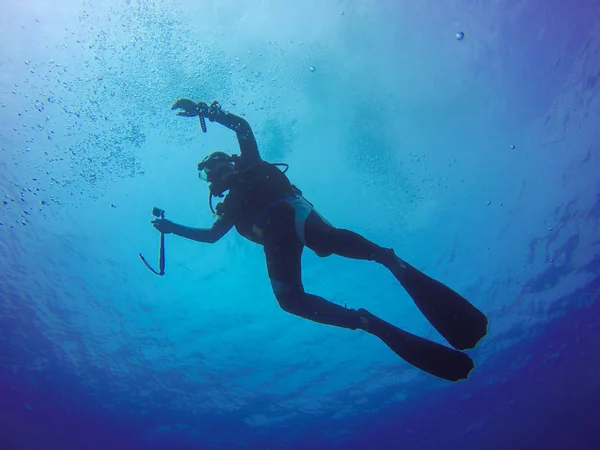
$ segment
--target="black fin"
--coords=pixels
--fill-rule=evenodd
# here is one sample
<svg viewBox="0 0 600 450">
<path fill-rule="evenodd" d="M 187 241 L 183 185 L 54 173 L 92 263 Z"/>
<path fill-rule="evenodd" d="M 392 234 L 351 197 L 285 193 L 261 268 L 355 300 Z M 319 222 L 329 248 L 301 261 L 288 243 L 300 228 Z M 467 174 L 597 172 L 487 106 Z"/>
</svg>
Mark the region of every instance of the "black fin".
<svg viewBox="0 0 600 450">
<path fill-rule="evenodd" d="M 486 316 L 458 293 L 441 283 L 431 278 L 398 258 L 397 268 L 393 268 L 392 271 L 427 319 L 442 336 L 456 349 L 465 350 L 474 348 L 481 339 L 487 334 L 488 320 Z"/>
<path fill-rule="evenodd" d="M 466 354 L 434 342 L 414 335 L 392 325 L 361 308 L 360 313 L 369 323 L 362 329 L 380 338 L 390 349 L 407 362 L 420 369 L 430 374 L 449 381 L 458 381 L 467 378 L 469 374 L 474 368 L 474 364 L 471 358 Z"/>
</svg>

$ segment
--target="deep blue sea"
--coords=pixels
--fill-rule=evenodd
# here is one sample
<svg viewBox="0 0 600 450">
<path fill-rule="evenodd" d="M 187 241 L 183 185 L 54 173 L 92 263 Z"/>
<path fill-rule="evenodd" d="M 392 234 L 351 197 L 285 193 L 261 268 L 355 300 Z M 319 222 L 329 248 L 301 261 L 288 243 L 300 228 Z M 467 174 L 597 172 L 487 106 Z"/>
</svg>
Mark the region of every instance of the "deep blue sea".
<svg viewBox="0 0 600 450">
<path fill-rule="evenodd" d="M 434 1 L 380 0 L 258 0 L 114 0 L 2 1 L 0 11 L 0 450 L 389 450 L 598 450 L 600 443 L 600 5 L 597 0 Z M 262 248 L 232 230 L 213 245 L 165 234 L 165 275 L 157 277 L 140 262 L 139 253 L 157 270 L 160 233 L 151 225 L 153 206 L 163 209 L 168 220 L 191 227 L 208 228 L 216 221 L 209 207 L 209 186 L 198 177 L 197 163 L 214 151 L 240 153 L 235 132 L 208 120 L 204 134 L 197 118 L 179 117 L 170 107 L 179 98 L 218 103 L 250 124 L 264 160 L 290 164 L 287 174 L 330 224 L 362 234 L 463 295 L 489 318 L 488 334 L 469 355 L 477 365 L 467 380 L 451 383 L 413 367 L 371 334 L 316 323 L 282 311 L 271 289 Z M 424 317 L 401 284 L 378 264 L 332 256 L 321 258 L 307 248 L 301 259 L 305 291 L 352 309 L 365 308 L 401 329 L 447 346 L 447 342 Z"/>
</svg>

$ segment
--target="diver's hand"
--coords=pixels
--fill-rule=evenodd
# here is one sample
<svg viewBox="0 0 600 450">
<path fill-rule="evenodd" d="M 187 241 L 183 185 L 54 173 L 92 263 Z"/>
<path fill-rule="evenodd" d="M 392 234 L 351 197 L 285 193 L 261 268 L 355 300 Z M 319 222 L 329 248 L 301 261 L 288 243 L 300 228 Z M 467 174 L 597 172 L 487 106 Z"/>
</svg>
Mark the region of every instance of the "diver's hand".
<svg viewBox="0 0 600 450">
<path fill-rule="evenodd" d="M 164 234 L 170 234 L 175 232 L 178 226 L 178 225 L 171 221 L 167 219 L 156 219 L 151 222 L 155 229 Z"/>
<path fill-rule="evenodd" d="M 178 99 L 171 107 L 172 110 L 178 109 L 182 109 L 184 111 L 178 111 L 177 114 L 178 116 L 191 117 L 195 117 L 200 115 L 205 116 L 209 108 L 207 104 L 203 102 L 196 103 L 189 99 Z"/>
<path fill-rule="evenodd" d="M 209 118 L 209 119 L 212 123 L 214 121 L 216 116 L 220 115 L 222 112 L 222 108 L 218 101 L 214 101 L 208 106 L 207 107 L 207 111 L 204 115 Z"/>
<path fill-rule="evenodd" d="M 221 105 L 216 101 L 214 101 L 209 105 L 204 102 L 200 102 L 196 103 L 189 99 L 179 99 L 171 106 L 171 110 L 180 109 L 184 110 L 176 112 L 180 116 L 189 117 L 204 116 L 209 118 L 209 120 L 214 121 L 215 116 L 221 113 Z"/>
</svg>

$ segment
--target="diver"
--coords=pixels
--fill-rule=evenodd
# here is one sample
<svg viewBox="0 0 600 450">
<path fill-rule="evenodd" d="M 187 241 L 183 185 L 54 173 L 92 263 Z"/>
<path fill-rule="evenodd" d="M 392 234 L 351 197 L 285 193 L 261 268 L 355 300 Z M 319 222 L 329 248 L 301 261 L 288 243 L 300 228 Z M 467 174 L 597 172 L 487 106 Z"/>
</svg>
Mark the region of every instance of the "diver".
<svg viewBox="0 0 600 450">
<path fill-rule="evenodd" d="M 180 98 L 170 107 L 183 117 L 199 117 L 205 132 L 205 117 L 236 132 L 240 150 L 239 156 L 215 151 L 202 160 L 197 167 L 200 178 L 209 182 L 209 204 L 216 216 L 214 224 L 208 229 L 187 227 L 162 218 L 151 221 L 155 228 L 163 234 L 173 234 L 199 242 L 215 243 L 234 227 L 244 237 L 263 246 L 268 274 L 275 297 L 283 311 L 320 323 L 355 330 L 363 330 L 379 338 L 392 350 L 407 362 L 431 374 L 450 381 L 466 379 L 474 366 L 472 359 L 460 350 L 472 349 L 487 333 L 488 322 L 486 316 L 455 291 L 419 271 L 397 256 L 393 249 L 382 247 L 351 231 L 335 227 L 325 219 L 290 181 L 283 170 L 261 158 L 252 129 L 246 120 L 222 109 L 217 101 L 210 104 Z M 354 310 L 331 302 L 305 291 L 301 277 L 301 256 L 305 246 L 322 258 L 334 254 L 353 259 L 374 261 L 388 269 L 404 288 L 427 319 L 455 349 L 434 342 L 411 334 L 386 322 L 365 309 Z M 224 198 L 213 210 L 212 201 L 213 197 Z"/>
</svg>

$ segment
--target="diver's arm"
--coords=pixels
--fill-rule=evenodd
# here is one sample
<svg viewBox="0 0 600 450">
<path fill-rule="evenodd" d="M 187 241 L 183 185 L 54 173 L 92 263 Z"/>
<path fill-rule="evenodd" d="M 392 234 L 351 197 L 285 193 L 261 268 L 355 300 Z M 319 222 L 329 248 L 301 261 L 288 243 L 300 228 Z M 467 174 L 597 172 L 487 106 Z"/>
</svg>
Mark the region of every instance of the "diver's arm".
<svg viewBox="0 0 600 450">
<path fill-rule="evenodd" d="M 220 217 L 209 229 L 201 228 L 192 228 L 181 225 L 177 225 L 173 233 L 179 236 L 199 242 L 210 243 L 215 243 L 225 235 L 234 225 L 222 217 Z"/>
<path fill-rule="evenodd" d="M 219 107 L 214 109 L 212 104 L 206 117 L 212 122 L 216 122 L 236 132 L 237 137 L 241 153 L 241 157 L 245 160 L 251 162 L 260 161 L 261 158 L 258 150 L 257 143 L 252 130 L 248 122 L 244 119 L 236 115 L 223 110 Z"/>
<path fill-rule="evenodd" d="M 165 234 L 173 234 L 199 242 L 208 243 L 214 243 L 220 239 L 233 227 L 234 224 L 221 215 L 218 220 L 209 228 L 193 228 L 177 224 L 166 219 L 155 219 L 152 223 L 157 230 Z"/>
<path fill-rule="evenodd" d="M 186 117 L 194 117 L 198 116 L 207 118 L 212 122 L 216 122 L 236 132 L 237 137 L 242 157 L 245 161 L 253 163 L 261 160 L 256 141 L 249 123 L 245 119 L 223 110 L 216 100 L 209 105 L 203 102 L 196 103 L 189 99 L 179 99 L 171 107 L 172 110 L 183 109 L 176 114 Z"/>
</svg>

